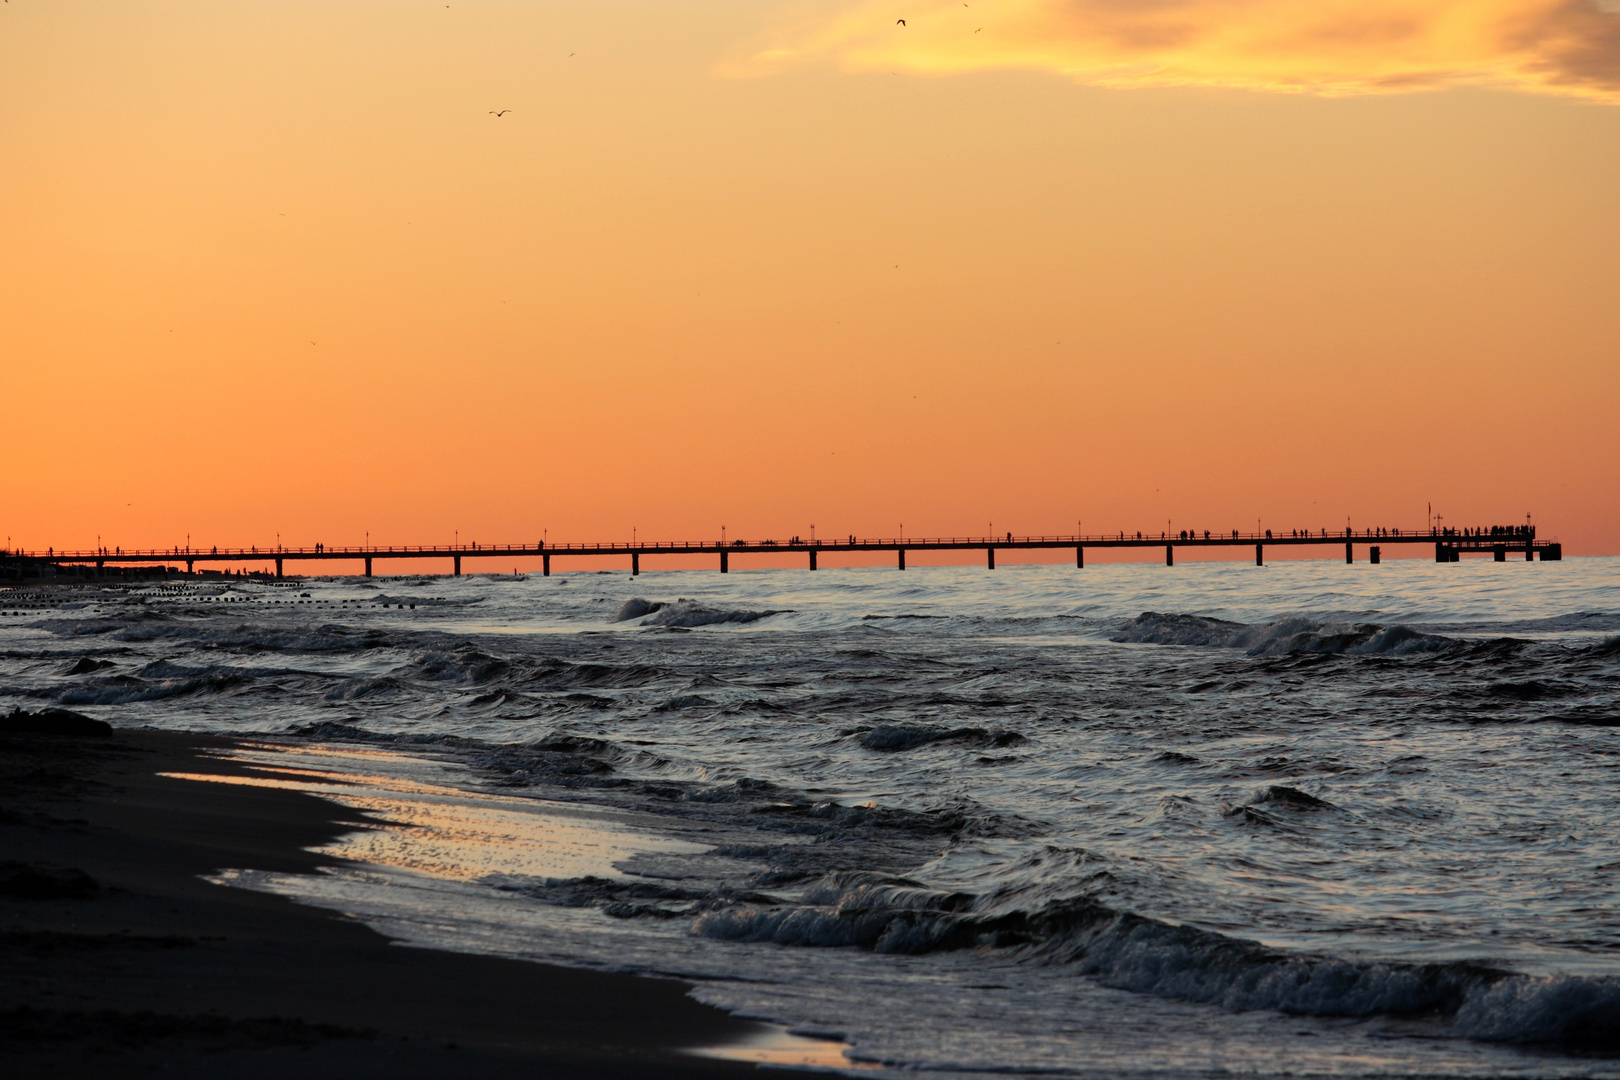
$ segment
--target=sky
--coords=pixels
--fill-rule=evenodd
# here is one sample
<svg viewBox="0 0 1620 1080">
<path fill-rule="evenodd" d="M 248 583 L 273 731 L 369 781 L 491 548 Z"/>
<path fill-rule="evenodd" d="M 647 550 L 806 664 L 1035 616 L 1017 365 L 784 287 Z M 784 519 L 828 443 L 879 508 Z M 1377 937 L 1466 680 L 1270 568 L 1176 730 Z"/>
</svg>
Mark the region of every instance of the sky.
<svg viewBox="0 0 1620 1080">
<path fill-rule="evenodd" d="M 1586 0 L 701 0 L 125 2 L 9 0 L 0 10 L 0 453 L 7 469 L 0 528 L 12 547 L 300 544 L 587 541 L 808 535 L 929 535 L 1425 525 L 1430 504 L 1451 525 L 1535 522 L 1571 554 L 1620 554 L 1620 4 Z"/>
</svg>

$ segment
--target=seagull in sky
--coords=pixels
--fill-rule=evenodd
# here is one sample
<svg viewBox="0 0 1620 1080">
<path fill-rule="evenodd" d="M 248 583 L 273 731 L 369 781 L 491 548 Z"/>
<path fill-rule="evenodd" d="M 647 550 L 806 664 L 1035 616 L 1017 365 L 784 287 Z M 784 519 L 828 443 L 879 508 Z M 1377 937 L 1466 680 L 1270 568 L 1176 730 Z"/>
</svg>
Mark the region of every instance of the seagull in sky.
<svg viewBox="0 0 1620 1080">
<path fill-rule="evenodd" d="M 907 25 L 905 19 L 902 18 L 897 20 L 897 25 L 903 26 Z"/>
<path fill-rule="evenodd" d="M 498 111 L 491 110 L 488 114 L 494 115 L 498 118 L 511 111 L 510 109 L 505 109 Z"/>
</svg>

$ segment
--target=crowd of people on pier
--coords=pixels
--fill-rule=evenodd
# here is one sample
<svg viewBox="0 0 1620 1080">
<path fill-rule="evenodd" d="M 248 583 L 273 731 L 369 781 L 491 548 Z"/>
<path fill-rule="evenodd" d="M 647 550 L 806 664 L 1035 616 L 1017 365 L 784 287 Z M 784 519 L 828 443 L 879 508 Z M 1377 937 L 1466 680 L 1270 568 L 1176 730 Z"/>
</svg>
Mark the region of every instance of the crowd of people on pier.
<svg viewBox="0 0 1620 1080">
<path fill-rule="evenodd" d="M 1527 524 L 1515 524 L 1483 527 L 1461 528 L 1445 527 L 1435 529 L 1432 535 L 1473 539 L 1487 539 L 1520 540 L 1533 539 L 1535 535 L 1535 526 Z"/>
<path fill-rule="evenodd" d="M 1465 527 L 1464 528 L 1432 526 L 1428 535 L 1435 537 L 1454 537 L 1472 539 L 1529 540 L 1535 537 L 1535 526 L 1527 524 Z M 1415 534 L 1410 531 L 1405 533 L 1399 528 L 1376 526 L 1356 530 L 1348 526 L 1341 531 L 1322 528 L 1317 532 L 1307 529 L 1291 529 L 1288 535 L 1289 539 L 1309 539 L 1317 537 L 1372 538 L 1410 536 Z M 1180 530 L 1175 540 L 1188 541 L 1220 539 L 1226 538 L 1209 530 Z M 1242 539 L 1244 534 L 1235 529 L 1230 532 L 1231 539 Z M 1265 540 L 1274 539 L 1273 529 L 1266 529 L 1263 534 Z M 1251 538 L 1260 539 L 1261 533 L 1254 533 Z M 1167 534 L 1162 533 L 1161 538 L 1170 539 Z"/>
</svg>

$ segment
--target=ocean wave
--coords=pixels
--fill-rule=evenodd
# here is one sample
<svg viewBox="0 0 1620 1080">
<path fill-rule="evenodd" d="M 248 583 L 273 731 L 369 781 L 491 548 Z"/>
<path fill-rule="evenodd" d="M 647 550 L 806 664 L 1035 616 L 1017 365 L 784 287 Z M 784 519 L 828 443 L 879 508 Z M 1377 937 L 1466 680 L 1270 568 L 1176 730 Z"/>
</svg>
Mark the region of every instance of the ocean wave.
<svg viewBox="0 0 1620 1080">
<path fill-rule="evenodd" d="M 220 669 L 209 672 L 151 679 L 130 675 L 120 675 L 105 679 L 90 680 L 44 693 L 60 704 L 71 705 L 119 705 L 203 695 L 222 695 L 250 689 L 271 693 L 279 693 L 281 689 L 273 684 L 265 684 L 244 673 L 228 669 Z"/>
<path fill-rule="evenodd" d="M 376 595 L 365 597 L 364 605 L 379 604 L 384 606 L 397 605 L 412 607 L 466 607 L 482 603 L 484 598 L 476 597 L 457 599 L 438 597 L 424 597 L 395 595 L 379 591 Z"/>
<path fill-rule="evenodd" d="M 1197 615 L 1146 612 L 1123 625 L 1110 639 L 1115 642 L 1242 649 L 1250 656 L 1268 656 L 1301 653 L 1368 655 L 1402 655 L 1446 649 L 1457 644 L 1456 639 L 1422 632 L 1403 625 L 1384 626 L 1376 624 L 1335 625 L 1297 616 L 1258 626 Z"/>
<path fill-rule="evenodd" d="M 805 889 L 800 903 L 735 903 L 697 913 L 689 929 L 695 936 L 816 948 L 855 947 L 875 952 L 913 954 L 969 948 L 1007 950 L 1026 962 L 1065 966 L 1114 988 L 1241 1011 L 1267 1010 L 1296 1015 L 1357 1018 L 1426 1018 L 1440 1023 L 1453 1034 L 1480 1040 L 1620 1049 L 1620 981 L 1570 976 L 1530 977 L 1476 963 L 1410 963 L 1363 961 L 1281 950 L 1255 942 L 1134 914 L 1084 897 L 1052 902 L 1034 912 L 1005 907 L 997 894 L 977 896 L 934 889 L 909 879 L 848 872 L 828 875 Z"/>
<path fill-rule="evenodd" d="M 579 691 L 585 689 L 623 689 L 641 687 L 667 679 L 670 673 L 655 666 L 641 664 L 615 665 L 590 662 L 572 662 L 552 660 L 538 665 L 531 671 L 525 673 L 522 684 L 534 689 Z"/>
<path fill-rule="evenodd" d="M 854 735 L 858 744 L 868 750 L 888 752 L 906 751 L 922 746 L 947 742 L 979 747 L 1000 748 L 1021 745 L 1028 741 L 1024 736 L 1016 732 L 978 727 L 949 728 L 936 725 L 912 724 L 881 724 L 868 728 L 864 727 L 849 729 L 840 733 L 845 736 Z"/>
<path fill-rule="evenodd" d="M 64 637 L 108 636 L 117 641 L 135 644 L 169 641 L 177 643 L 242 652 L 359 653 L 391 645 L 394 639 L 384 631 L 327 624 L 300 627 L 270 625 L 257 622 L 223 622 L 208 618 L 183 618 L 139 608 L 118 616 L 81 620 L 44 620 L 37 626 Z"/>
<path fill-rule="evenodd" d="M 401 677 L 434 682 L 448 682 L 468 686 L 483 685 L 506 676 L 513 670 L 510 660 L 490 654 L 471 644 L 464 643 L 447 649 L 430 649 L 419 652 L 396 673 Z"/>
<path fill-rule="evenodd" d="M 682 598 L 672 602 L 649 601 L 639 598 L 633 598 L 624 602 L 618 610 L 614 621 L 622 622 L 640 619 L 639 625 L 646 627 L 672 627 L 685 628 L 732 623 L 750 623 L 788 612 L 784 610 L 758 610 L 713 608 L 694 600 Z"/>
</svg>

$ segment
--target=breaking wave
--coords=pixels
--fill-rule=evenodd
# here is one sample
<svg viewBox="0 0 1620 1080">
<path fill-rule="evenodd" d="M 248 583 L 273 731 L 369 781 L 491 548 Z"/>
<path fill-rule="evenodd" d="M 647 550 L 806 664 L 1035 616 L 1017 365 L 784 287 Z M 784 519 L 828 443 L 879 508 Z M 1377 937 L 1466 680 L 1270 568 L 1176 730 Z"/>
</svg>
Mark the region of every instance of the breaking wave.
<svg viewBox="0 0 1620 1080">
<path fill-rule="evenodd" d="M 1146 612 L 1122 626 L 1110 639 L 1115 642 L 1242 649 L 1250 656 L 1266 656 L 1296 653 L 1314 653 L 1364 655 L 1399 655 L 1437 651 L 1458 644 L 1456 639 L 1425 633 L 1403 625 L 1351 624 L 1335 625 L 1301 617 L 1287 618 L 1270 624 L 1253 625 L 1196 615 Z"/>
<path fill-rule="evenodd" d="M 639 625 L 688 628 L 729 623 L 749 623 L 787 612 L 783 610 L 752 610 L 715 608 L 684 598 L 671 602 L 652 602 L 639 598 L 633 598 L 624 602 L 618 610 L 615 621 L 622 622 L 640 619 Z"/>
<path fill-rule="evenodd" d="M 1474 963 L 1376 963 L 1280 950 L 1255 942 L 1137 915 L 1083 897 L 1056 901 L 1032 912 L 1003 907 L 997 894 L 979 896 L 931 889 L 916 881 L 858 872 L 831 873 L 805 890 L 799 903 L 717 903 L 694 906 L 691 933 L 716 939 L 821 948 L 854 947 L 881 953 L 914 954 L 971 948 L 1007 950 L 1026 962 L 1064 965 L 1114 988 L 1243 1011 L 1264 1010 L 1307 1016 L 1416 1018 L 1438 1021 L 1453 1034 L 1485 1041 L 1555 1044 L 1597 1049 L 1620 1049 L 1620 981 L 1566 976 L 1526 976 Z"/>
</svg>

